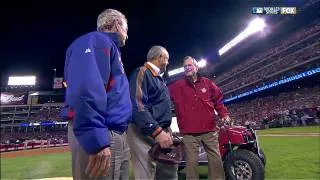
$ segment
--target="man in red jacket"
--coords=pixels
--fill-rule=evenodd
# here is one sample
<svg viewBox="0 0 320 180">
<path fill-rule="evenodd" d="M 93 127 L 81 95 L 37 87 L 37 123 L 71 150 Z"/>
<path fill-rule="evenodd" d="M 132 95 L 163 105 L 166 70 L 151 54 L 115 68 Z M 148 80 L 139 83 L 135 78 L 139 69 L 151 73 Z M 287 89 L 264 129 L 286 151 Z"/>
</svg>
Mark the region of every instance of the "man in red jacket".
<svg viewBox="0 0 320 180">
<path fill-rule="evenodd" d="M 197 76 L 198 68 L 196 60 L 189 56 L 184 58 L 183 68 L 184 67 L 185 78 L 177 81 L 169 85 L 170 95 L 174 104 L 179 128 L 180 132 L 183 136 L 183 140 L 186 154 L 186 179 L 200 179 L 197 172 L 199 148 L 200 144 L 202 144 L 207 154 L 208 160 L 208 179 L 224 179 L 224 171 L 219 150 L 218 135 L 216 127 L 216 121 L 214 118 L 215 109 L 217 111 L 219 116 L 223 121 L 230 122 L 231 120 L 228 114 L 228 112 L 222 101 L 223 96 L 221 91 L 210 79 Z"/>
</svg>

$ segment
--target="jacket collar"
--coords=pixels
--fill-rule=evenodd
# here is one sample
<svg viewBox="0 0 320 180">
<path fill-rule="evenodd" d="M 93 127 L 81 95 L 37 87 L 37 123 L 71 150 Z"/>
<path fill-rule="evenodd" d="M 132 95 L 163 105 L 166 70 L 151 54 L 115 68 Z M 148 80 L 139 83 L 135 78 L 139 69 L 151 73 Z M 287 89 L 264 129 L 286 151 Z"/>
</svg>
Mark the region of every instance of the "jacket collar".
<svg viewBox="0 0 320 180">
<path fill-rule="evenodd" d="M 116 47 L 120 47 L 120 41 L 117 33 L 109 32 L 100 32 L 103 33 L 105 35 L 107 35 L 111 40 L 112 38 L 112 41 L 118 46 Z"/>
<path fill-rule="evenodd" d="M 184 78 L 187 83 L 192 85 L 198 83 L 202 82 L 203 80 L 204 79 L 200 76 L 198 76 L 196 81 L 194 82 L 191 81 L 187 78 L 186 77 Z"/>
<path fill-rule="evenodd" d="M 157 71 L 157 69 L 155 69 L 148 63 L 150 62 L 147 62 L 143 65 L 150 70 L 153 75 L 153 76 L 157 77 L 155 76 L 160 76 L 159 73 L 161 71 Z"/>
</svg>

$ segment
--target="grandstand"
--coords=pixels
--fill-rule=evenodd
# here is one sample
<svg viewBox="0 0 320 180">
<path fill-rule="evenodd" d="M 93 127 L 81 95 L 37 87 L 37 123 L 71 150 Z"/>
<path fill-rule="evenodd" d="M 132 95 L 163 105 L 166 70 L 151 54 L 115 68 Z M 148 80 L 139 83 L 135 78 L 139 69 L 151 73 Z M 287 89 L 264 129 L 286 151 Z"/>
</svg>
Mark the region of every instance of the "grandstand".
<svg viewBox="0 0 320 180">
<path fill-rule="evenodd" d="M 241 63 L 224 72 L 216 78 L 213 79 L 217 85 L 221 88 L 224 94 L 226 103 L 236 124 L 242 125 L 246 124 L 250 124 L 257 129 L 273 127 L 316 125 L 320 123 L 319 110 L 320 112 L 320 83 L 319 79 L 320 65 L 320 21 L 317 19 L 306 27 L 302 28 L 288 36 L 285 40 L 266 51 L 241 61 Z"/>
<path fill-rule="evenodd" d="M 34 104 L 12 105 L 1 105 L 1 143 L 0 148 L 1 152 L 25 149 L 42 148 L 46 147 L 59 146 L 63 146 L 68 145 L 67 134 L 67 122 L 63 122 L 60 116 L 60 110 L 63 103 L 49 103 L 45 104 Z"/>
<path fill-rule="evenodd" d="M 228 108 L 231 113 L 231 117 L 234 119 L 236 124 L 243 125 L 248 123 L 252 125 L 255 129 L 260 129 L 278 127 L 301 126 L 312 125 L 316 125 L 320 124 L 320 118 L 317 114 L 320 110 L 316 108 L 320 106 L 320 86 L 316 86 L 312 88 L 300 88 L 296 90 L 289 92 L 283 92 L 277 95 L 272 95 L 264 97 L 258 97 L 250 100 L 228 105 Z"/>
<path fill-rule="evenodd" d="M 287 39 L 278 45 L 270 49 L 266 52 L 252 57 L 243 61 L 237 66 L 217 77 L 215 81 L 222 90 L 226 96 L 232 94 L 236 94 L 254 87 L 259 86 L 278 79 L 282 79 L 287 76 L 296 74 L 305 70 L 312 69 L 312 67 L 319 67 L 320 49 L 320 23 L 318 19 L 309 27 L 304 28 L 288 37 Z"/>
</svg>

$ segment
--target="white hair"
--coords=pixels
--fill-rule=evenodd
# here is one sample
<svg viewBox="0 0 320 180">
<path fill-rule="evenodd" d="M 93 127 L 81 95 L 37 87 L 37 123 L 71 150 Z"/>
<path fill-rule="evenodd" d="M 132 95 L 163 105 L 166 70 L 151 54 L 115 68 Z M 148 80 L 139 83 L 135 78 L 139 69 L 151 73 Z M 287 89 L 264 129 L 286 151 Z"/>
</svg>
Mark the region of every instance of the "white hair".
<svg viewBox="0 0 320 180">
<path fill-rule="evenodd" d="M 119 23 L 120 26 L 125 26 L 126 30 L 127 28 L 127 20 L 124 14 L 123 15 L 120 11 L 113 9 L 107 9 L 105 10 L 99 14 L 97 21 L 97 30 L 100 31 L 104 31 L 105 29 L 110 30 L 116 24 L 114 23 Z"/>
<path fill-rule="evenodd" d="M 193 65 L 197 67 L 198 69 L 198 63 L 196 59 L 191 56 L 186 56 L 184 59 L 183 64 L 186 60 L 191 59 L 192 59 Z"/>
<path fill-rule="evenodd" d="M 169 54 L 168 52 L 164 47 L 160 46 L 153 46 L 148 52 L 147 56 L 147 60 L 149 61 L 155 58 L 159 57 L 163 55 L 167 55 L 168 59 L 169 58 Z"/>
</svg>

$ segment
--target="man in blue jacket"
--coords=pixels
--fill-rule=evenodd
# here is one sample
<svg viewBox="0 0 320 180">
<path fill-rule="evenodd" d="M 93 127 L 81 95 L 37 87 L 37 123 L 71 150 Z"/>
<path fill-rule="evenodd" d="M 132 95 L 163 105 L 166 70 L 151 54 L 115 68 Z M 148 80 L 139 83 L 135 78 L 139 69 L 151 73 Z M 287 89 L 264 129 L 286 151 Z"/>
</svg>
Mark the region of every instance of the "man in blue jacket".
<svg viewBox="0 0 320 180">
<path fill-rule="evenodd" d="M 128 179 L 128 163 L 130 155 L 125 132 L 131 117 L 132 106 L 130 100 L 129 86 L 127 78 L 124 72 L 123 66 L 120 55 L 119 47 L 124 46 L 127 38 L 127 30 L 128 30 L 126 17 L 119 11 L 111 9 L 107 9 L 98 16 L 97 25 L 97 31 L 88 33 L 78 38 L 71 44 L 66 53 L 65 70 L 65 80 L 67 85 L 66 92 L 66 117 L 70 120 L 68 133 L 70 146 L 72 151 L 72 169 L 74 179 L 89 179 L 93 178 L 106 179 Z"/>
<path fill-rule="evenodd" d="M 172 143 L 172 139 L 170 127 L 171 123 L 171 103 L 168 89 L 161 75 L 165 71 L 168 64 L 169 55 L 166 49 L 160 46 L 153 46 L 149 51 L 147 57 L 147 61 L 144 65 L 133 72 L 130 78 L 130 91 L 133 108 L 133 122 L 129 125 L 128 132 L 128 139 L 130 146 L 132 164 L 135 177 L 136 180 L 155 179 L 163 179 L 167 180 L 172 179 L 177 179 L 177 165 L 168 165 L 156 162 L 149 156 L 148 152 L 154 143 L 158 142 L 162 148 L 168 148 Z"/>
</svg>

